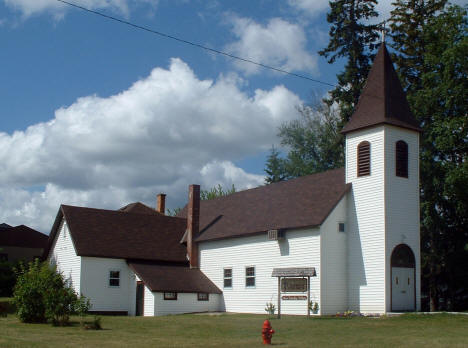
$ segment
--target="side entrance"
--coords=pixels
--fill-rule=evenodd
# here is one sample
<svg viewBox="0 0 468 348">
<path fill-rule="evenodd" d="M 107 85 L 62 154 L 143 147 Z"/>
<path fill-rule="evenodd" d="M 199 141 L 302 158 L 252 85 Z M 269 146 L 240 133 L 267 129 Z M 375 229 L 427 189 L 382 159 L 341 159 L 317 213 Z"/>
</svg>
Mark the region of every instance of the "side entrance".
<svg viewBox="0 0 468 348">
<path fill-rule="evenodd" d="M 391 311 L 416 311 L 416 295 L 415 272 L 415 260 L 414 253 L 408 245 L 404 244 L 400 244 L 394 248 L 391 258 L 391 277 L 392 281 L 391 290 Z"/>
<path fill-rule="evenodd" d="M 144 284 L 142 281 L 138 281 L 136 287 L 136 304 L 135 315 L 138 316 L 143 316 L 144 314 Z"/>
</svg>

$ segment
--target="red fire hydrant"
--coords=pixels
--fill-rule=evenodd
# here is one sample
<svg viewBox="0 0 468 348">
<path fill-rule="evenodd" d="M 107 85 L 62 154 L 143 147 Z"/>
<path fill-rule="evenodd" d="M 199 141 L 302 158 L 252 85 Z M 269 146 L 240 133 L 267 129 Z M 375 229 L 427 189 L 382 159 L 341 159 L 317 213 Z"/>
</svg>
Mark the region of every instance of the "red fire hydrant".
<svg viewBox="0 0 468 348">
<path fill-rule="evenodd" d="M 263 344 L 271 344 L 271 340 L 272 336 L 275 331 L 273 330 L 269 321 L 270 320 L 265 320 L 263 324 L 262 332 Z"/>
</svg>

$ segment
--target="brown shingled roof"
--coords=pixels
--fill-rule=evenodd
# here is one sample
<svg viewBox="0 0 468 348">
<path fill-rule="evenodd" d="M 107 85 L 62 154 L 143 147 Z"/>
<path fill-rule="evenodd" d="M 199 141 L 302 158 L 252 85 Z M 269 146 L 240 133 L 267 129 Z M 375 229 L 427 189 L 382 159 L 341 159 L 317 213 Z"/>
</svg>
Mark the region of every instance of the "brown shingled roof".
<svg viewBox="0 0 468 348">
<path fill-rule="evenodd" d="M 119 211 L 141 214 L 157 214 L 161 215 L 161 213 L 150 207 L 140 202 L 135 202 L 127 205 L 119 209 Z"/>
<path fill-rule="evenodd" d="M 382 124 L 389 124 L 417 131 L 422 131 L 418 123 L 412 114 L 404 92 L 394 68 L 385 44 L 382 44 L 376 56 L 355 110 L 350 120 L 343 129 L 341 133 L 346 133 L 360 129 Z"/>
<path fill-rule="evenodd" d="M 151 291 L 165 292 L 179 292 L 202 293 L 212 293 L 221 294 L 222 292 L 209 278 L 198 269 L 191 269 L 186 266 L 163 265 L 141 262 L 128 261 L 128 263 L 130 268 L 143 280 L 146 286 L 148 286 Z"/>
<path fill-rule="evenodd" d="M 62 205 L 59 211 L 50 236 L 48 248 L 45 254 L 47 256 L 60 226 L 63 217 L 67 222 L 76 251 L 79 256 L 88 256 L 129 259 L 156 260 L 178 262 L 186 262 L 186 250 L 179 242 L 186 229 L 186 219 L 167 216 L 160 214 L 138 214 L 119 211 L 98 209 Z"/>
<path fill-rule="evenodd" d="M 286 229 L 316 226 L 321 225 L 325 219 L 351 186 L 345 184 L 344 169 L 340 168 L 321 173 L 306 176 L 239 192 L 220 198 L 201 201 L 200 210 L 200 234 L 195 240 L 202 241 L 242 236 L 259 232 L 264 232 L 270 229 Z M 177 216 L 186 216 L 186 206 Z"/>
<path fill-rule="evenodd" d="M 0 229 L 0 246 L 12 246 L 30 248 L 46 248 L 48 239 L 48 236 L 42 233 L 28 227 L 24 225 L 20 225 L 15 227 L 6 227 L 2 226 Z"/>
</svg>

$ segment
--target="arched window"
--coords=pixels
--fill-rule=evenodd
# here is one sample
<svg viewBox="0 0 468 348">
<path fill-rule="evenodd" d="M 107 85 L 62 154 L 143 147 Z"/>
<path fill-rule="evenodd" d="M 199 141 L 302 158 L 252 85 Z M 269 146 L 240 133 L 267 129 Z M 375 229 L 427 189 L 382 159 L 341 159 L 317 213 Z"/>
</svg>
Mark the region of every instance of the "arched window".
<svg viewBox="0 0 468 348">
<path fill-rule="evenodd" d="M 408 145 L 405 141 L 401 140 L 400 140 L 396 142 L 396 176 L 408 178 Z"/>
<path fill-rule="evenodd" d="M 358 166 L 357 175 L 359 176 L 363 176 L 370 175 L 370 143 L 366 141 L 360 142 L 357 148 L 357 162 Z"/>
<path fill-rule="evenodd" d="M 391 258 L 391 267 L 399 267 L 414 268 L 415 266 L 415 257 L 413 252 L 409 246 L 405 244 L 399 244 L 399 245 L 395 247 L 392 253 Z"/>
</svg>

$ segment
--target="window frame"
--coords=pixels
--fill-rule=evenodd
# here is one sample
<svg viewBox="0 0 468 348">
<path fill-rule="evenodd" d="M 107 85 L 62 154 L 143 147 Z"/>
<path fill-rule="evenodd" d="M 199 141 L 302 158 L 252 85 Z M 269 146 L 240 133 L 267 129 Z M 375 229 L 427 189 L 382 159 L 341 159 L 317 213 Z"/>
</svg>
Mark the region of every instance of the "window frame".
<svg viewBox="0 0 468 348">
<path fill-rule="evenodd" d="M 395 176 L 403 178 L 409 178 L 409 148 L 408 143 L 400 139 L 395 144 Z"/>
<path fill-rule="evenodd" d="M 197 293 L 197 300 L 200 301 L 209 301 L 209 293 Z M 206 295 L 206 298 L 202 298 L 201 295 Z"/>
<path fill-rule="evenodd" d="M 163 299 L 166 301 L 177 301 L 178 297 L 178 293 L 176 292 L 164 292 L 163 295 Z M 169 294 L 174 294 L 175 296 L 173 297 L 169 296 Z"/>
<path fill-rule="evenodd" d="M 346 231 L 346 226 L 345 222 L 338 222 L 338 227 L 337 229 L 339 233 L 345 233 Z M 341 230 L 341 227 L 343 227 L 343 230 Z"/>
<path fill-rule="evenodd" d="M 223 270 L 223 288 L 226 289 L 232 289 L 233 287 L 233 267 L 224 267 Z M 227 277 L 225 272 L 226 270 L 230 270 L 231 273 L 229 277 Z M 231 285 L 230 286 L 226 286 L 226 280 L 230 280 Z"/>
<path fill-rule="evenodd" d="M 121 270 L 119 269 L 109 269 L 108 276 L 108 287 L 113 288 L 120 288 L 121 272 Z M 116 278 L 118 281 L 118 285 L 113 285 L 111 284 L 111 280 L 115 280 Z M 112 277 L 112 272 L 118 272 L 118 277 Z"/>
<path fill-rule="evenodd" d="M 251 265 L 252 266 L 245 266 L 245 287 L 248 288 L 255 288 L 256 286 L 256 267 Z M 248 269 L 252 269 L 251 268 L 253 269 L 253 275 L 248 275 Z M 248 285 L 248 279 L 253 279 L 253 285 Z"/>
<path fill-rule="evenodd" d="M 357 177 L 371 176 L 371 143 L 365 140 L 360 142 L 357 146 Z M 368 156 L 367 160 L 363 157 L 367 155 Z M 364 152 L 362 151 L 366 151 L 366 149 L 368 153 Z M 368 168 L 366 170 L 366 163 Z"/>
</svg>

